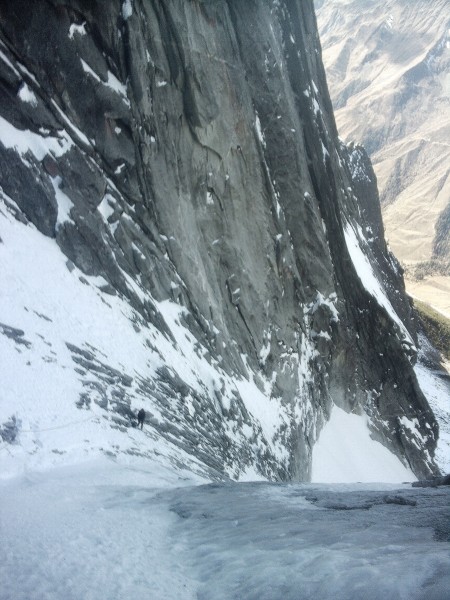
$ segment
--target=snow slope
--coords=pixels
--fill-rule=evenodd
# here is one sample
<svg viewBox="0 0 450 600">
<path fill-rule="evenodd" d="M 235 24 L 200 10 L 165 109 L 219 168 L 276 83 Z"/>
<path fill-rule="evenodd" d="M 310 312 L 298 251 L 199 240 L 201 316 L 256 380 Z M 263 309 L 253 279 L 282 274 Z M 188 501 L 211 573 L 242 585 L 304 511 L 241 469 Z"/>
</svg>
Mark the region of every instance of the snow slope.
<svg viewBox="0 0 450 600">
<path fill-rule="evenodd" d="M 247 434 L 257 444 L 251 424 L 261 423 L 268 440 L 272 440 L 275 430 L 285 422 L 279 400 L 270 398 L 251 380 L 230 379 L 220 368 L 216 361 L 205 360 L 206 351 L 180 323 L 183 308 L 168 301 L 157 303 L 172 336 L 172 340 L 151 325 L 143 322 L 128 303 L 121 298 L 104 293 L 100 288 L 106 283 L 102 278 L 86 276 L 68 262 L 53 240 L 42 235 L 30 224 L 26 225 L 14 219 L 5 204 L 0 204 L 0 270 L 2 285 L 0 296 L 0 353 L 2 360 L 2 383 L 0 409 L 0 423 L 8 423 L 14 432 L 16 443 L 10 446 L 5 442 L 0 447 L 1 476 L 12 475 L 26 468 L 48 468 L 50 456 L 52 464 L 71 463 L 102 452 L 116 453 L 153 454 L 154 440 L 161 437 L 151 428 L 166 420 L 157 401 L 145 385 L 162 368 L 176 364 L 177 374 L 199 394 L 206 393 L 213 399 L 215 391 L 226 385 L 222 400 L 230 408 L 236 388 L 247 404 L 249 424 L 242 434 L 231 416 L 225 423 L 229 436 L 240 444 Z M 140 431 L 124 426 L 119 415 L 107 411 L 117 400 L 117 388 L 110 381 L 120 384 L 119 389 L 130 401 L 130 408 L 135 414 L 142 405 L 147 412 L 149 425 L 144 440 Z M 86 381 L 82 359 L 91 355 L 97 357 L 95 369 L 107 377 L 97 381 L 92 377 Z M 184 407 L 173 407 L 173 411 L 181 410 L 191 416 L 195 415 L 195 399 L 188 395 L 184 400 Z M 246 477 L 248 469 L 231 465 L 229 474 Z M 286 460 L 286 450 L 275 441 L 273 451 Z M 79 399 L 89 391 L 89 404 L 82 406 Z M 223 410 L 216 400 L 215 411 Z"/>
<path fill-rule="evenodd" d="M 82 377 L 82 365 L 73 364 L 80 356 L 72 351 L 74 346 L 88 352 L 95 352 L 113 371 L 112 377 L 152 377 L 161 366 L 175 364 L 185 380 L 201 393 L 202 387 L 209 384 L 212 396 L 225 380 L 230 389 L 238 389 L 252 418 L 258 421 L 267 440 L 273 439 L 277 429 L 283 425 L 283 409 L 276 399 L 270 399 L 270 392 L 263 393 L 252 379 L 231 381 L 217 366 L 202 359 L 187 331 L 179 323 L 180 307 L 169 302 L 160 303 L 159 307 L 176 341 L 175 345 L 152 326 L 136 326 L 136 317 L 132 308 L 117 296 L 110 296 L 100 290 L 103 279 L 83 276 L 74 266 L 70 271 L 54 240 L 40 234 L 34 227 L 15 220 L 3 204 L 0 216 L 0 249 L 2 288 L 0 295 L 0 321 L 4 335 L 0 335 L 0 353 L 2 357 L 2 381 L 0 409 L 0 423 L 9 423 L 14 431 L 15 443 L 0 445 L 0 477 L 8 477 L 26 471 L 79 462 L 105 453 L 153 457 L 157 453 L 165 452 L 174 462 L 181 461 L 195 471 L 205 472 L 200 463 L 163 438 L 152 425 L 164 421 L 157 403 L 133 381 L 126 389 L 134 413 L 143 405 L 151 418 L 144 431 L 122 426 L 120 419 L 105 408 L 115 401 L 113 389 L 101 381 L 102 389 L 92 380 L 89 409 L 80 406 L 80 398 L 86 390 L 86 379 Z M 399 459 L 369 437 L 363 418 L 359 423 L 358 442 L 349 446 L 345 443 L 333 448 L 337 439 L 348 438 L 343 423 L 331 421 L 326 427 L 313 454 L 313 479 L 320 482 L 332 470 L 332 481 L 401 481 L 414 479 L 413 474 L 405 469 Z M 230 465 L 229 475 L 240 479 L 261 478 L 252 467 Z M 242 434 L 235 432 L 231 420 L 228 433 L 239 442 Z M 367 458 L 366 464 L 351 462 L 355 453 Z M 273 448 L 281 458 L 287 459 L 284 449 L 274 443 Z M 355 416 L 344 413 L 341 417 L 356 425 Z M 244 427 L 244 434 L 252 437 L 253 429 Z M 188 396 L 186 411 L 194 411 Z M 336 407 L 332 415 L 339 416 L 342 411 Z M 229 406 L 233 399 L 231 393 L 228 397 Z M 14 327 L 21 333 L 12 334 Z"/>
<path fill-rule="evenodd" d="M 312 473 L 312 482 L 337 483 L 341 483 L 382 481 L 396 483 L 403 481 L 412 481 L 417 480 L 411 470 L 403 465 L 397 457 L 391 453 L 381 444 L 371 438 L 366 415 L 350 414 L 338 407 L 334 406 L 329 420 L 321 431 L 319 439 L 313 450 Z"/>
</svg>

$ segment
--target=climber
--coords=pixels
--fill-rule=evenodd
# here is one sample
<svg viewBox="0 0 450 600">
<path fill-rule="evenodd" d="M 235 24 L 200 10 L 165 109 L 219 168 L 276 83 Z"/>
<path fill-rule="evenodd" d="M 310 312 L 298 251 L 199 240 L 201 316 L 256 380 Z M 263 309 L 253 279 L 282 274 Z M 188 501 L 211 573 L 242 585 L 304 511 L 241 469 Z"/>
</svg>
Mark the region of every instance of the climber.
<svg viewBox="0 0 450 600">
<path fill-rule="evenodd" d="M 141 430 L 143 429 L 143 425 L 145 420 L 145 412 L 143 408 L 141 408 L 138 413 L 138 428 L 140 425 Z"/>
</svg>

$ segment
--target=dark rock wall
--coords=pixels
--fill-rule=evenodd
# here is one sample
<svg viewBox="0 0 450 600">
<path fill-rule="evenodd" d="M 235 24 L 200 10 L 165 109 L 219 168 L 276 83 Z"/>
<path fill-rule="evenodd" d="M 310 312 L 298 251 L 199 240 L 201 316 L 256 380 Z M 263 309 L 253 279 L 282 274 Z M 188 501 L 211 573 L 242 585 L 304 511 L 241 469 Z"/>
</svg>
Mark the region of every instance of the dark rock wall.
<svg viewBox="0 0 450 600">
<path fill-rule="evenodd" d="M 109 282 L 104 291 L 124 295 L 145 319 L 170 335 L 154 301 L 169 299 L 187 307 L 186 325 L 230 376 L 245 377 L 250 372 L 273 383 L 270 395 L 282 398 L 290 423 L 279 435 L 290 454 L 287 465 L 275 465 L 270 473 L 275 477 L 309 478 L 311 449 L 333 402 L 356 413 L 364 409 L 372 418 L 373 434 L 422 476 L 435 470 L 431 459 L 438 428 L 412 372 L 413 351 L 405 333 L 360 281 L 344 239 L 346 226 L 365 233 L 360 243 L 393 306 L 414 338 L 400 272 L 385 245 L 375 178 L 362 149 L 346 149 L 339 141 L 327 89 L 312 1 L 250 0 L 194 1 L 47 0 L 32 9 L 26 0 L 10 0 L 0 4 L 0 116 L 19 130 L 29 130 L 45 149 L 23 155 L 0 141 L 0 183 L 5 193 L 43 234 L 55 238 L 63 253 L 87 275 L 101 275 Z M 418 420 L 427 451 L 418 449 L 398 420 L 403 414 Z M 69 220 L 61 217 L 58 198 L 62 192 L 72 203 Z M 129 277 L 146 292 L 145 300 L 132 289 Z M 177 390 L 173 377 L 166 385 Z M 226 456 L 227 441 L 219 442 Z"/>
</svg>

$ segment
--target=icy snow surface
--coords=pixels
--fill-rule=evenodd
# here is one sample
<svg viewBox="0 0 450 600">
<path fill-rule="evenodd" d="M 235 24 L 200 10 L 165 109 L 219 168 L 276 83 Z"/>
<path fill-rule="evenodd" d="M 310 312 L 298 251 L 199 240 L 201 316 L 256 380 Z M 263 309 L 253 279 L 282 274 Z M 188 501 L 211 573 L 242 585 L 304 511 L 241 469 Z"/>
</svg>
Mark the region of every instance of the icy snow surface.
<svg viewBox="0 0 450 600">
<path fill-rule="evenodd" d="M 75 34 L 76 33 L 81 36 L 87 35 L 86 34 L 86 22 L 83 22 L 80 26 L 75 23 L 71 24 L 71 25 L 69 29 L 69 39 L 73 39 Z"/>
<path fill-rule="evenodd" d="M 450 560 L 448 546 L 450 490 L 372 485 L 286 485 L 255 483 L 201 485 L 185 472 L 170 470 L 164 462 L 122 466 L 104 461 L 39 473 L 29 473 L 0 485 L 0 525 L 3 539 L 0 548 L 1 600 L 307 600 L 445 600 L 450 584 Z"/>
<path fill-rule="evenodd" d="M 0 371 L 2 382 L 0 393 L 0 425 L 16 420 L 17 438 L 14 444 L 0 444 L 0 477 L 18 474 L 27 469 L 38 469 L 50 462 L 55 465 L 69 464 L 104 453 L 122 454 L 135 453 L 151 457 L 162 450 L 155 429 L 149 428 L 143 441 L 140 433 L 131 427 L 123 431 L 114 427 L 114 414 L 101 408 L 94 388 L 87 388 L 84 379 L 76 371 L 72 353 L 66 343 L 93 353 L 117 372 L 134 378 L 129 391 L 133 412 L 142 406 L 158 421 L 162 419 L 157 402 L 142 395 L 138 386 L 139 376 L 154 377 L 158 367 L 173 364 L 181 378 L 201 394 L 207 388 L 211 399 L 224 380 L 227 392 L 223 397 L 224 405 L 232 400 L 231 390 L 238 390 L 253 421 L 259 425 L 279 460 L 288 460 L 288 451 L 274 436 L 285 425 L 287 417 L 280 398 L 271 397 L 270 381 L 264 381 L 264 391 L 258 387 L 249 370 L 249 379 L 232 380 L 216 365 L 211 365 L 195 352 L 195 339 L 179 324 L 183 308 L 171 302 L 155 303 L 176 340 L 174 345 L 151 326 L 135 330 L 133 309 L 119 298 L 103 294 L 99 288 L 107 282 L 101 278 L 87 277 L 74 267 L 70 271 L 55 241 L 42 235 L 31 225 L 25 225 L 14 219 L 0 201 L 0 275 L 2 283 L 0 299 Z M 398 459 L 370 437 L 364 418 L 346 414 L 335 407 L 313 451 L 313 476 L 315 481 L 410 481 L 414 478 L 402 465 Z M 227 425 L 227 436 L 238 441 L 253 436 L 253 429 L 247 426 L 237 429 L 231 420 Z M 70 217 L 70 201 L 65 202 L 56 177 L 54 183 L 59 205 L 58 222 Z M 326 299 L 318 293 L 317 302 L 309 308 L 313 312 L 319 304 L 327 303 L 334 319 L 339 319 L 332 297 Z M 311 349 L 304 347 L 300 357 L 300 376 L 307 377 L 307 364 Z M 107 194 L 99 209 L 105 220 L 112 215 L 111 200 Z M 229 475 L 242 479 L 255 478 L 255 473 L 249 468 L 239 472 L 230 467 Z M 88 389 L 92 400 L 89 410 L 76 408 L 80 397 Z M 18 343 L 5 334 L 2 325 L 23 331 Z M 129 284 L 140 296 L 144 292 L 130 278 Z M 105 388 L 106 402 L 113 402 L 110 390 Z M 199 467 L 191 457 L 190 468 Z M 158 353 L 152 350 L 147 341 L 158 348 Z M 342 440 L 337 448 L 332 438 Z"/>
<path fill-rule="evenodd" d="M 10 476 L 28 469 L 39 469 L 54 464 L 77 462 L 85 457 L 108 451 L 152 453 L 162 451 L 163 446 L 169 446 L 149 432 L 144 441 L 141 433 L 131 427 L 125 435 L 115 427 L 110 414 L 100 408 L 94 400 L 89 410 L 79 410 L 76 404 L 84 388 L 82 379 L 74 369 L 75 365 L 66 342 L 97 353 L 120 373 L 152 375 L 160 365 L 177 363 L 186 380 L 198 387 L 192 357 L 189 361 L 162 336 L 151 330 L 136 332 L 133 326 L 133 310 L 117 297 L 105 296 L 97 288 L 106 282 L 101 278 L 86 277 L 80 282 L 81 272 L 74 268 L 70 271 L 55 241 L 42 235 L 31 225 L 25 226 L 11 217 L 0 201 L 0 276 L 2 283 L 0 294 L 0 334 L 8 327 L 23 331 L 18 344 L 6 335 L 0 335 L 0 370 L 2 384 L 0 392 L 0 424 L 14 417 L 18 428 L 18 434 L 14 444 L 0 443 L 0 477 Z M 156 336 L 163 358 L 152 353 L 145 341 Z M 133 389 L 132 409 L 136 410 L 146 399 Z M 152 406 L 152 413 L 158 418 L 157 406 Z M 187 355 L 193 354 L 184 339 Z M 197 373 L 203 373 L 198 365 Z M 197 462 L 191 457 L 191 465 Z"/>
<path fill-rule="evenodd" d="M 72 142 L 67 134 L 64 132 L 61 138 L 51 137 L 43 137 L 28 130 L 21 130 L 16 128 L 0 116 L 0 140 L 6 148 L 14 148 L 19 154 L 24 155 L 28 152 L 32 152 L 37 160 L 41 161 L 49 152 L 58 157 L 62 155 L 68 151 L 72 145 Z"/>
<path fill-rule="evenodd" d="M 189 331 L 180 324 L 184 308 L 170 301 L 154 302 L 176 341 L 172 343 L 152 325 L 142 323 L 128 303 L 120 298 L 102 293 L 100 288 L 107 283 L 103 278 L 85 276 L 73 265 L 69 268 L 55 241 L 42 235 L 31 224 L 25 225 L 13 218 L 1 199 L 8 200 L 0 189 L 0 318 L 0 372 L 2 384 L 0 392 L 0 428 L 9 423 L 17 429 L 14 444 L 0 443 L 0 478 L 21 473 L 25 469 L 38 469 L 50 462 L 55 465 L 68 464 L 103 453 L 152 455 L 160 451 L 157 431 L 149 427 L 144 440 L 134 428 L 118 428 L 113 410 L 104 410 L 114 402 L 113 389 L 103 385 L 101 394 L 92 375 L 84 376 L 74 361 L 72 347 L 91 354 L 98 360 L 133 381 L 125 391 L 130 398 L 133 413 L 142 406 L 158 424 L 164 420 L 158 401 L 140 390 L 139 381 L 156 379 L 158 369 L 165 366 L 175 369 L 178 375 L 197 392 L 215 400 L 214 390 L 226 385 L 222 401 L 229 404 L 237 387 L 249 412 L 253 427 L 240 425 L 231 419 L 225 423 L 227 436 L 239 443 L 253 437 L 255 428 L 261 426 L 274 453 L 280 460 L 287 459 L 287 450 L 280 440 L 272 438 L 285 422 L 286 416 L 279 398 L 270 399 L 270 382 L 264 382 L 267 388 L 264 394 L 250 375 L 249 380 L 231 379 L 219 366 L 204 359 L 204 352 Z M 70 217 L 70 201 L 65 202 L 56 177 L 54 183 L 58 201 L 58 218 L 60 222 Z M 227 466 L 231 477 L 254 477 L 253 469 Z M 128 276 L 128 285 L 144 300 L 150 297 Z M 107 195 L 99 209 L 104 219 L 111 215 Z M 87 390 L 92 401 L 88 408 L 77 406 Z M 198 467 L 197 461 L 192 457 L 189 464 Z M 10 330 L 19 331 L 14 340 Z M 190 400 L 188 396 L 185 400 L 188 409 Z"/>
<path fill-rule="evenodd" d="M 439 424 L 439 437 L 436 450 L 435 458 L 436 462 L 443 473 L 450 473 L 450 383 L 437 373 L 434 373 L 419 363 L 415 367 L 415 372 L 420 386 L 429 403 L 432 410 Z"/>
<path fill-rule="evenodd" d="M 125 0 L 122 6 L 122 16 L 124 20 L 125 20 L 129 19 L 132 15 L 133 11 L 132 0 Z"/>
<path fill-rule="evenodd" d="M 128 106 L 130 105 L 129 101 L 127 97 L 127 90 L 126 86 L 122 83 L 108 70 L 108 79 L 105 83 L 95 72 L 84 60 L 80 58 L 80 59 L 84 72 L 90 75 L 96 81 L 108 87 L 118 94 L 122 96 L 124 101 Z"/>
<path fill-rule="evenodd" d="M 397 457 L 386 449 L 381 443 L 371 439 L 366 415 L 349 414 L 337 406 L 333 406 L 330 418 L 322 430 L 318 441 L 313 448 L 312 471 L 312 482 L 342 483 L 383 481 L 393 483 L 417 480 L 411 470 L 405 467 Z"/>
<path fill-rule="evenodd" d="M 19 98 L 24 102 L 30 103 L 32 106 L 36 107 L 38 103 L 36 97 L 34 93 L 25 82 L 24 82 L 19 89 L 18 94 Z"/>
<path fill-rule="evenodd" d="M 371 264 L 361 248 L 359 239 L 365 239 L 359 226 L 357 226 L 359 238 L 354 229 L 348 222 L 345 227 L 345 238 L 347 247 L 357 274 L 365 288 L 389 314 L 392 319 L 398 326 L 404 339 L 408 341 L 411 346 L 414 346 L 412 338 L 401 320 L 395 311 L 391 303 L 385 293 L 381 284 L 375 275 Z"/>
</svg>

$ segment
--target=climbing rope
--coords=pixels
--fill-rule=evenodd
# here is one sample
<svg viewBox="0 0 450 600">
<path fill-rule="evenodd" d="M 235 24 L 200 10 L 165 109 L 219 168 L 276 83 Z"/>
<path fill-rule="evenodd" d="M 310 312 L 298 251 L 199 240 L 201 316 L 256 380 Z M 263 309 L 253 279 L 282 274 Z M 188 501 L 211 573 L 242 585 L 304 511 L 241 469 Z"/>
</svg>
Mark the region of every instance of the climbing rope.
<svg viewBox="0 0 450 600">
<path fill-rule="evenodd" d="M 56 430 L 63 429 L 76 425 L 88 422 L 98 417 L 96 414 L 86 419 L 79 421 L 75 421 L 67 423 L 66 424 L 53 427 L 38 429 L 38 428 L 25 430 L 26 429 L 18 429 L 17 432 L 18 434 L 25 433 L 39 433 L 43 432 Z"/>
<path fill-rule="evenodd" d="M 38 429 L 27 429 L 29 430 L 21 429 L 17 429 L 17 435 L 24 433 L 38 433 L 50 431 L 63 429 L 88 422 L 99 417 L 96 415 L 94 415 L 80 421 L 75 421 L 67 423 L 66 424 L 53 427 Z M 0 452 L 5 449 L 9 450 L 10 442 L 4 442 L 0 447 Z"/>
<path fill-rule="evenodd" d="M 5 449 L 9 452 L 10 452 L 9 449 L 9 444 L 6 442 L 4 442 L 0 447 L 0 452 Z"/>
</svg>

